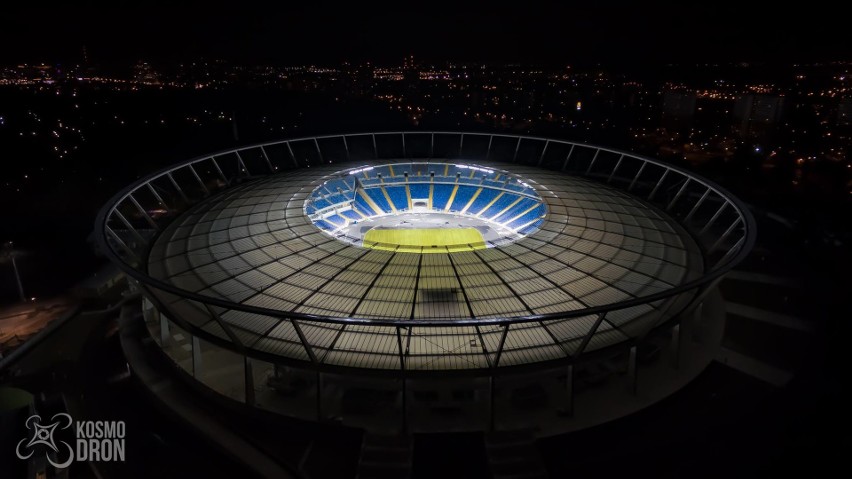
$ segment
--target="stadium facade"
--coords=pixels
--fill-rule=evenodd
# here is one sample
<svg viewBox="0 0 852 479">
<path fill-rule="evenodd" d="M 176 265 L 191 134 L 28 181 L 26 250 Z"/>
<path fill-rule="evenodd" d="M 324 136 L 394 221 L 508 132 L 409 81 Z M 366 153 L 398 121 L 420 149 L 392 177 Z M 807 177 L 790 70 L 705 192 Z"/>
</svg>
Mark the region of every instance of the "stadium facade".
<svg viewBox="0 0 852 479">
<path fill-rule="evenodd" d="M 99 215 L 96 227 L 103 249 L 144 295 L 143 316 L 149 335 L 184 377 L 244 405 L 309 420 L 334 421 L 378 431 L 492 430 L 529 427 L 557 433 L 594 424 L 634 411 L 675 391 L 709 364 L 722 328 L 721 312 L 712 305 L 718 281 L 752 249 L 755 223 L 745 207 L 724 189 L 687 171 L 626 152 L 552 139 L 475 133 L 417 131 L 300 138 L 249 146 L 193 159 L 145 177 L 115 196 Z"/>
</svg>

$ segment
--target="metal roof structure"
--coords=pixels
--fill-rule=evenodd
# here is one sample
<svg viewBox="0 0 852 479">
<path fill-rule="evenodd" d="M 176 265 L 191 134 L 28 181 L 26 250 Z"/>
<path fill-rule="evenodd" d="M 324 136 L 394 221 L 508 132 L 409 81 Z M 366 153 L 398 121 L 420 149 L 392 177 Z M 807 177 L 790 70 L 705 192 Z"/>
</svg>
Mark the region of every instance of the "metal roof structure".
<svg viewBox="0 0 852 479">
<path fill-rule="evenodd" d="M 274 176 L 209 199 L 174 222 L 156 241 L 149 257 L 148 274 L 188 291 L 237 303 L 280 311 L 338 318 L 445 320 L 448 327 L 405 331 L 407 369 L 450 369 L 488 366 L 484 351 L 496 351 L 502 332 L 498 326 L 453 327 L 453 321 L 563 313 L 658 293 L 700 276 L 704 261 L 692 240 L 660 212 L 612 188 L 566 175 L 525 167 L 514 170 L 534 185 L 550 211 L 539 231 L 512 244 L 477 251 L 436 254 L 399 253 L 358 247 L 327 237 L 303 213 L 305 197 L 328 175 L 340 169 L 332 166 Z M 315 352 L 321 350 L 325 361 L 342 366 L 389 368 L 397 365 L 395 327 L 363 328 L 304 321 L 299 325 Z M 503 356 L 504 364 L 557 359 L 577 348 L 595 317 L 529 323 L 516 329 L 508 340 L 513 354 Z M 244 343 L 261 351 L 308 360 L 294 330 L 288 321 L 231 309 L 219 316 Z M 660 319 L 662 304 L 646 304 L 609 314 L 588 345 L 587 351 L 626 340 L 652 327 Z M 185 310 L 182 316 L 204 321 L 209 315 L 201 308 L 197 315 Z"/>
<path fill-rule="evenodd" d="M 406 132 L 307 138 L 251 146 L 196 159 L 147 177 L 118 195 L 100 214 L 97 225 L 104 250 L 139 284 L 160 310 L 195 335 L 250 357 L 277 362 L 294 362 L 318 367 L 415 372 L 481 370 L 556 361 L 572 361 L 590 351 L 636 340 L 684 311 L 749 251 L 754 239 L 753 219 L 744 207 L 723 189 L 686 171 L 624 152 L 549 139 L 452 132 Z M 547 205 L 547 213 L 538 230 L 512 243 L 475 251 L 424 254 L 366 249 L 339 241 L 318 229 L 305 214 L 304 201 L 325 178 L 352 162 L 372 165 L 413 159 L 475 164 L 504 169 L 527 180 Z M 385 155 L 381 142 L 402 138 L 402 151 Z M 457 143 L 458 151 L 438 154 L 438 145 Z"/>
</svg>

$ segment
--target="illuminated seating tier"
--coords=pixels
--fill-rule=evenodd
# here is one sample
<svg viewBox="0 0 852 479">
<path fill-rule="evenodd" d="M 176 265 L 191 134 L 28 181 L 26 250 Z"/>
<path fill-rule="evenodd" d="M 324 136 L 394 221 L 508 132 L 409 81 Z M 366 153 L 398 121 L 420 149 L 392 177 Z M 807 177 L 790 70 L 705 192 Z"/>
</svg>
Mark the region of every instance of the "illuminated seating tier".
<svg viewBox="0 0 852 479">
<path fill-rule="evenodd" d="M 396 210 L 401 210 L 406 209 L 409 207 L 406 193 L 405 186 L 388 186 L 384 188 L 391 200 Z M 381 188 L 379 188 L 380 195 Z M 372 191 L 376 191 L 374 188 Z"/>
<path fill-rule="evenodd" d="M 492 221 L 522 233 L 536 227 L 546 212 L 546 208 L 532 188 L 513 177 L 500 172 L 482 168 L 460 165 L 404 163 L 374 167 L 329 180 L 313 191 L 306 203 L 306 213 L 312 216 L 319 227 L 332 231 L 366 218 L 413 210 L 422 211 L 423 206 L 434 212 L 460 213 Z"/>
<path fill-rule="evenodd" d="M 409 185 L 410 192 L 412 199 L 428 199 L 429 195 L 429 184 L 420 183 Z"/>
</svg>

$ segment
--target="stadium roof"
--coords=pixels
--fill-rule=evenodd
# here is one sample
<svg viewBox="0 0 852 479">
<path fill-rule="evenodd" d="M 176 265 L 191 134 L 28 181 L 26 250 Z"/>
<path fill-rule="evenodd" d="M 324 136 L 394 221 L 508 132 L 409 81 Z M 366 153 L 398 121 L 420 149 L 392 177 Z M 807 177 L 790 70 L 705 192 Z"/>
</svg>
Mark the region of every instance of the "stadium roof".
<svg viewBox="0 0 852 479">
<path fill-rule="evenodd" d="M 503 350 L 501 366 L 563 358 L 577 348 L 598 315 L 523 323 L 501 338 L 501 327 L 460 325 L 456 321 L 516 317 L 563 312 L 610 304 L 667 290 L 701 276 L 704 260 L 690 236 L 656 208 L 606 185 L 547 170 L 514 165 L 511 172 L 527 179 L 547 205 L 548 213 L 539 230 L 511 244 L 493 248 L 446 254 L 424 254 L 366 249 L 339 241 L 320 231 L 304 213 L 304 199 L 341 165 L 299 170 L 246 183 L 204 201 L 169 225 L 152 248 L 148 265 L 150 275 L 190 292 L 263 308 L 335 318 L 383 318 L 412 320 L 412 327 L 400 333 L 400 328 L 302 320 L 298 323 L 237 310 L 213 309 L 245 346 L 275 355 L 307 360 L 299 335 L 307 339 L 324 363 L 366 368 L 399 369 L 398 341 L 405 341 L 407 369 L 454 369 L 489 366 L 495 350 Z M 609 312 L 587 346 L 588 351 L 633 338 L 659 323 L 666 305 L 661 301 Z M 207 306 L 163 294 L 162 301 L 188 321 L 216 335 L 227 337 L 219 323 L 211 320 Z M 447 327 L 417 328 L 417 320 L 446 320 Z"/>
</svg>

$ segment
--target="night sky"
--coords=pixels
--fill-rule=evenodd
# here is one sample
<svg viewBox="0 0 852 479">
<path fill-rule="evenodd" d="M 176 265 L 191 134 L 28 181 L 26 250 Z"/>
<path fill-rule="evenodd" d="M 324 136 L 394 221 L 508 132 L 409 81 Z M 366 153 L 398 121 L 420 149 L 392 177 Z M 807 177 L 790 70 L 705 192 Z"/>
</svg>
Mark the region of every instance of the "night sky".
<svg viewBox="0 0 852 479">
<path fill-rule="evenodd" d="M 448 60 L 560 64 L 595 64 L 636 67 L 665 63 L 720 62 L 787 62 L 850 59 L 852 54 L 847 35 L 848 19 L 829 5 L 807 4 L 807 10 L 715 4 L 700 5 L 618 5 L 611 2 L 597 2 L 592 6 L 569 2 L 467 2 L 462 6 L 439 2 L 420 2 L 416 5 L 363 7 L 364 2 L 348 2 L 348 6 L 318 2 L 300 6 L 294 2 L 280 2 L 276 9 L 263 4 L 212 2 L 194 2 L 178 7 L 156 2 L 135 2 L 130 6 L 81 2 L 50 7 L 35 2 L 3 7 L 4 26 L 0 31 L 0 64 L 78 61 L 84 44 L 92 61 L 105 66 L 144 59 L 165 62 L 217 58 L 246 63 L 296 64 L 370 60 L 397 64 L 407 53 L 427 62 Z"/>
</svg>

